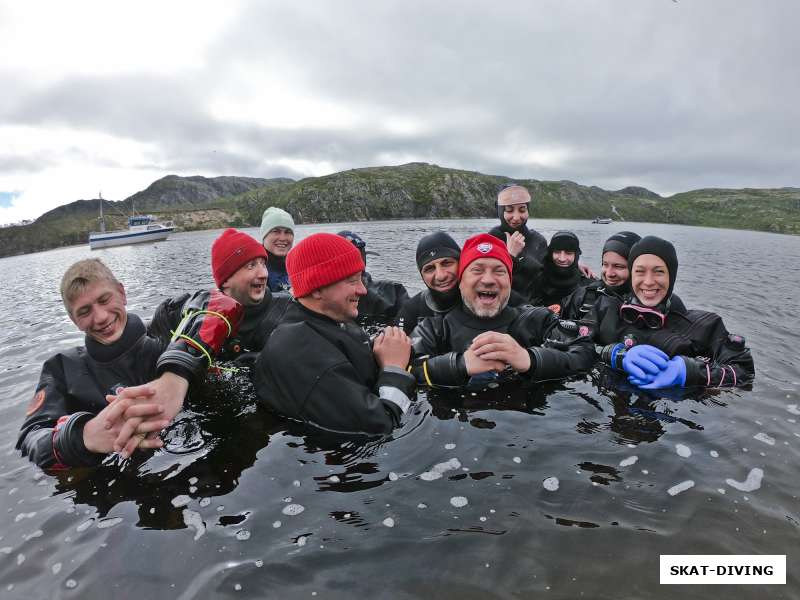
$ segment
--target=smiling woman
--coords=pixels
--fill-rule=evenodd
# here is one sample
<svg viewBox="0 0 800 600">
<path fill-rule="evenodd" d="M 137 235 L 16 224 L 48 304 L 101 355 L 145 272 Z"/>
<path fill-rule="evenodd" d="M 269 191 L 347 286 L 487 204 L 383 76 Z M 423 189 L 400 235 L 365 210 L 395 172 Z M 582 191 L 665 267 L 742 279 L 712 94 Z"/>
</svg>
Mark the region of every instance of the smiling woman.
<svg viewBox="0 0 800 600">
<path fill-rule="evenodd" d="M 749 385 L 754 377 L 753 359 L 743 337 L 729 333 L 719 315 L 701 310 L 687 310 L 680 298 L 673 291 L 678 270 L 677 252 L 670 242 L 654 236 L 647 236 L 632 246 L 628 259 L 631 266 L 631 293 L 622 299 L 615 299 L 602 306 L 596 305 L 589 319 L 597 324 L 595 342 L 605 345 L 601 353 L 602 360 L 611 367 L 626 373 L 629 383 L 642 389 L 681 388 L 688 386 L 723 387 Z"/>
</svg>

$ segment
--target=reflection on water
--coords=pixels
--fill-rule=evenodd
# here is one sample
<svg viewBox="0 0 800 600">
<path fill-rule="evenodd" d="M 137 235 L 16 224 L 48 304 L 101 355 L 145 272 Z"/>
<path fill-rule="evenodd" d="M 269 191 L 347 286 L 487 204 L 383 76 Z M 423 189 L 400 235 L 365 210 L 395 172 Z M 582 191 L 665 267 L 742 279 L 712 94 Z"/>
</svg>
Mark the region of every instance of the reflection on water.
<svg viewBox="0 0 800 600">
<path fill-rule="evenodd" d="M 676 289 L 688 304 L 720 311 L 730 329 L 747 337 L 759 370 L 752 389 L 712 391 L 686 396 L 647 393 L 631 388 L 601 368 L 576 379 L 525 388 L 514 384 L 480 390 L 421 391 L 403 426 L 387 438 L 343 437 L 312 431 L 260 409 L 246 372 L 221 372 L 193 392 L 186 409 L 165 433 L 166 449 L 122 461 L 112 456 L 99 468 L 46 476 L 17 456 L 13 442 L 43 359 L 81 341 L 62 311 L 56 285 L 65 266 L 89 253 L 79 247 L 1 260 L 7 284 L 0 288 L 1 436 L 0 457 L 0 589 L 4 598 L 211 597 L 499 597 L 610 598 L 673 597 L 674 590 L 658 585 L 659 554 L 792 554 L 800 525 L 796 479 L 800 439 L 797 365 L 793 359 L 796 331 L 787 330 L 785 298 L 793 297 L 797 281 L 783 280 L 800 258 L 799 239 L 756 233 L 626 224 L 625 228 L 672 238 L 679 250 L 682 274 Z M 207 250 L 218 231 L 177 235 L 166 244 L 96 251 L 125 281 L 131 310 L 147 317 L 162 297 L 212 285 Z M 490 221 L 443 222 L 351 224 L 381 256 L 370 257 L 370 272 L 404 281 L 411 291 L 421 288 L 413 257 L 416 239 L 442 225 L 459 241 L 490 226 Z M 617 230 L 575 222 L 541 221 L 539 229 L 547 236 L 557 229 L 574 229 L 580 237 L 585 261 L 596 266 L 604 238 Z M 789 567 L 787 587 L 770 587 L 770 598 L 792 598 L 799 580 Z M 710 279 L 724 260 L 723 270 L 742 267 L 736 278 Z M 299 228 L 298 236 L 346 228 L 336 225 Z M 738 586 L 735 597 L 761 597 L 762 591 Z M 712 597 L 706 589 L 692 588 L 680 592 L 699 599 Z M 766 250 L 780 242 L 780 256 Z"/>
</svg>

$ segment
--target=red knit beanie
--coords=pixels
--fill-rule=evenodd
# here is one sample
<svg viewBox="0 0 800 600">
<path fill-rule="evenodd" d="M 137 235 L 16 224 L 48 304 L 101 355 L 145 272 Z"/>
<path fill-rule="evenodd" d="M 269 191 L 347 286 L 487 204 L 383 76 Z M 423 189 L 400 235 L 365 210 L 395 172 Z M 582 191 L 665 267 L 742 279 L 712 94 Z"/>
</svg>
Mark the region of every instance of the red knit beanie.
<svg viewBox="0 0 800 600">
<path fill-rule="evenodd" d="M 260 257 L 267 259 L 266 249 L 259 242 L 250 236 L 233 228 L 228 228 L 213 242 L 211 250 L 211 261 L 213 277 L 220 290 L 224 283 L 240 268 L 251 260 Z"/>
<path fill-rule="evenodd" d="M 502 242 L 497 238 L 487 233 L 483 233 L 472 237 L 466 240 L 462 249 L 459 264 L 458 278 L 460 280 L 463 273 L 471 262 L 483 258 L 493 258 L 502 262 L 507 267 L 510 277 L 512 273 L 512 258 L 507 249 L 506 244 Z"/>
<path fill-rule="evenodd" d="M 365 265 L 357 248 L 344 238 L 330 233 L 318 233 L 305 238 L 288 253 L 286 260 L 286 267 L 293 293 L 296 298 L 307 296 L 313 291 L 346 278 L 365 269 Z"/>
</svg>

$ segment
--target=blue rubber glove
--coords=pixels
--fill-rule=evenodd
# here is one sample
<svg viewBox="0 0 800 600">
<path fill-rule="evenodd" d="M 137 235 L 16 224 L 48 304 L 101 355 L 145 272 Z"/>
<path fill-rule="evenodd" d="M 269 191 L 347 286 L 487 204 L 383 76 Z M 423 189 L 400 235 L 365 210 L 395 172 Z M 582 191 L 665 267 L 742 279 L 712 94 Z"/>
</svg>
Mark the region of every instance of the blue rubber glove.
<svg viewBox="0 0 800 600">
<path fill-rule="evenodd" d="M 638 385 L 642 389 L 657 389 L 669 387 L 684 387 L 686 379 L 686 364 L 680 356 L 677 356 L 668 361 L 667 367 L 658 374 L 653 381 L 644 385 Z"/>
<path fill-rule="evenodd" d="M 636 345 L 627 350 L 623 358 L 623 367 L 630 377 L 641 382 L 650 383 L 666 368 L 670 358 L 662 350 L 650 345 L 643 344 L 641 345 Z"/>
</svg>

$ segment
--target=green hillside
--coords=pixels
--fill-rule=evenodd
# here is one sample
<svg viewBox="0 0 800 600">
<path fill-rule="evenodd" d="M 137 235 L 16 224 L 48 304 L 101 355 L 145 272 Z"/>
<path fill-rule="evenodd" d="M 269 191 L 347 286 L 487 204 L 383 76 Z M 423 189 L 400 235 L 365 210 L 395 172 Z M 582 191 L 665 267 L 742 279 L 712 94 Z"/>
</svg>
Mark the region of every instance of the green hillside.
<svg viewBox="0 0 800 600">
<path fill-rule="evenodd" d="M 800 188 L 726 190 L 704 189 L 681 193 L 666 198 L 642 187 L 628 187 L 614 192 L 566 181 L 515 180 L 507 177 L 446 168 L 421 162 L 398 166 L 355 169 L 303 180 L 226 177 L 215 178 L 167 176 L 123 201 L 105 203 L 108 229 L 124 227 L 126 216 L 134 205 L 138 212 L 151 213 L 174 221 L 183 231 L 231 226 L 258 226 L 264 209 L 272 205 L 287 209 L 298 223 L 310 223 L 372 220 L 489 217 L 495 216 L 494 199 L 499 186 L 512 181 L 527 186 L 534 199 L 530 211 L 534 218 L 590 219 L 600 216 L 620 221 L 667 223 L 758 230 L 800 235 Z M 79 200 L 44 214 L 31 225 L 0 228 L 0 257 L 87 242 L 89 231 L 97 228 L 99 200 Z"/>
</svg>

